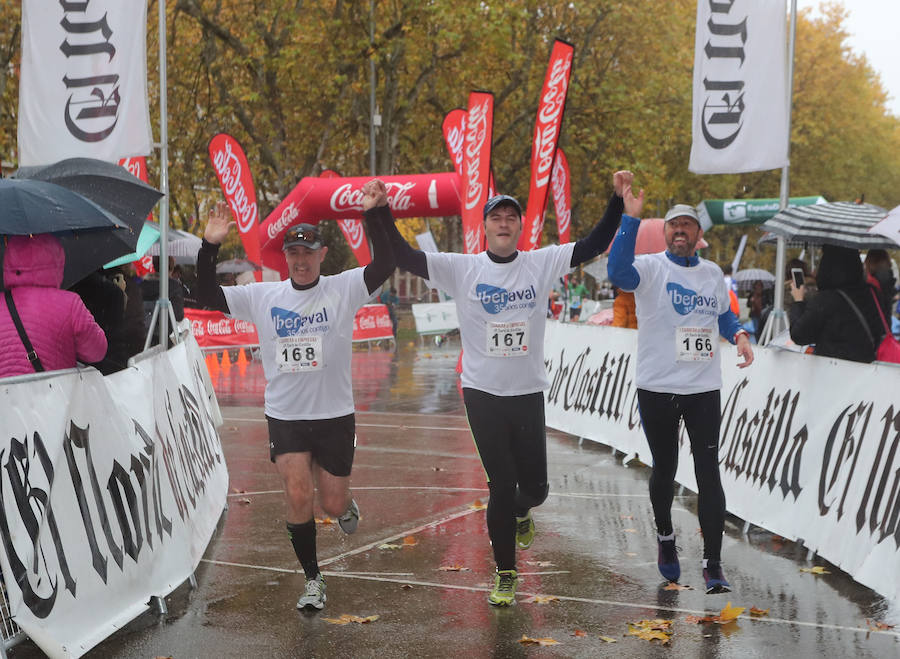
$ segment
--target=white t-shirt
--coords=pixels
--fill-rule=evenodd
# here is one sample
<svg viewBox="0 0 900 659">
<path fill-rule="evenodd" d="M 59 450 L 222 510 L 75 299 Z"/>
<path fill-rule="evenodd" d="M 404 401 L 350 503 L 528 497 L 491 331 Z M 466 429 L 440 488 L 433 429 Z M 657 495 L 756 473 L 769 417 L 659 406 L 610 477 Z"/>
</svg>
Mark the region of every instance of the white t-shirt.
<svg viewBox="0 0 900 659">
<path fill-rule="evenodd" d="M 222 287 L 232 317 L 250 321 L 256 325 L 267 385 L 265 392 L 265 414 L 279 420 L 302 420 L 336 418 L 354 412 L 351 375 L 352 336 L 355 313 L 370 298 L 361 268 L 355 268 L 333 276 L 322 276 L 316 286 L 305 290 L 294 290 L 291 280 Z"/>
<path fill-rule="evenodd" d="M 729 309 L 729 297 L 721 269 L 714 263 L 700 258 L 697 265 L 688 267 L 675 264 L 663 253 L 635 256 L 634 266 L 640 275 L 640 283 L 634 291 L 638 326 L 638 352 L 636 366 L 636 387 L 659 393 L 691 394 L 721 389 L 720 351 L 723 345 L 719 338 L 718 316 Z"/>
<path fill-rule="evenodd" d="M 553 283 L 569 271 L 574 243 L 518 253 L 511 263 L 494 263 L 485 252 L 474 255 L 447 253 L 427 253 L 428 285 L 443 290 L 451 296 L 456 305 L 463 348 L 462 385 L 502 397 L 540 392 L 549 387 L 543 360 L 543 348 L 548 296 Z"/>
</svg>

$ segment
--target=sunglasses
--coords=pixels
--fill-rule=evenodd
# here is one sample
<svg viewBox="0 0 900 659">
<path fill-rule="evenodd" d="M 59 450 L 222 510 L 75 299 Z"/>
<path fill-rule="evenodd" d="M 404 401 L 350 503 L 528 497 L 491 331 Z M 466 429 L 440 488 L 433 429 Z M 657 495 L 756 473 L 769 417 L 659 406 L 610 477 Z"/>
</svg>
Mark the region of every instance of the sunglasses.
<svg viewBox="0 0 900 659">
<path fill-rule="evenodd" d="M 295 228 L 288 231 L 285 236 L 284 243 L 300 240 L 310 243 L 315 243 L 321 241 L 318 232 L 308 229 Z"/>
</svg>

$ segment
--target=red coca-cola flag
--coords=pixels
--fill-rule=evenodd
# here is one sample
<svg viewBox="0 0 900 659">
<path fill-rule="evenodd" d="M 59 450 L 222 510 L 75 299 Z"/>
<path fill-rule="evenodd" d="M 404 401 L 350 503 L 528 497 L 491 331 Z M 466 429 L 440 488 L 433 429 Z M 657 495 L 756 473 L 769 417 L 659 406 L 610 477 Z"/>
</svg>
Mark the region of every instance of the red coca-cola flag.
<svg viewBox="0 0 900 659">
<path fill-rule="evenodd" d="M 227 134 L 219 133 L 210 140 L 208 149 L 212 164 L 226 199 L 233 213 L 248 260 L 257 264 L 262 264 L 259 234 L 259 220 L 256 194 L 251 171 L 243 150 L 235 138 Z"/>
<path fill-rule="evenodd" d="M 148 184 L 148 172 L 145 157 L 141 156 L 139 157 L 129 157 L 120 159 L 118 164 L 134 176 Z M 133 262 L 137 276 L 142 277 L 155 272 L 153 265 L 151 256 L 147 255 Z M 151 211 L 146 219 L 152 222 L 153 216 Z"/>
<path fill-rule="evenodd" d="M 556 153 L 570 77 L 574 50 L 572 45 L 557 39 L 553 46 L 539 103 L 532 147 L 531 176 L 528 199 L 523 224 L 523 230 L 518 243 L 519 249 L 526 250 L 534 249 L 539 245 L 547 202 L 554 159 Z"/>
<path fill-rule="evenodd" d="M 365 266 L 369 264 L 372 259 L 362 220 L 357 218 L 349 219 L 338 219 L 337 223 L 358 261 L 360 266 Z M 324 170 L 320 175 L 321 178 L 340 178 L 339 174 L 331 170 Z"/>
<path fill-rule="evenodd" d="M 564 152 L 560 147 L 557 152 L 552 172 L 551 181 L 555 212 L 558 226 L 559 244 L 570 242 L 571 222 L 571 195 L 569 166 Z"/>
<path fill-rule="evenodd" d="M 383 304 L 368 304 L 361 307 L 355 314 L 352 338 L 353 342 L 393 338 L 393 330 L 387 306 Z"/>
<path fill-rule="evenodd" d="M 443 135 L 454 169 L 461 178 L 463 174 L 463 157 L 465 141 L 465 130 L 466 110 L 457 108 L 447 113 L 442 124 L 442 129 Z"/>
<path fill-rule="evenodd" d="M 484 248 L 483 209 L 489 195 L 490 167 L 492 140 L 493 114 L 493 95 L 489 92 L 471 92 L 465 126 L 465 137 L 462 163 L 463 169 L 461 176 L 463 191 L 460 207 L 464 239 L 463 244 L 463 252 L 469 254 L 480 253 Z"/>
<path fill-rule="evenodd" d="M 445 143 L 457 174 L 463 179 L 462 165 L 465 139 L 465 122 L 467 111 L 457 108 L 449 112 L 445 117 L 442 126 Z M 492 197 L 497 193 L 492 172 L 491 170 L 488 187 L 488 198 Z"/>
</svg>

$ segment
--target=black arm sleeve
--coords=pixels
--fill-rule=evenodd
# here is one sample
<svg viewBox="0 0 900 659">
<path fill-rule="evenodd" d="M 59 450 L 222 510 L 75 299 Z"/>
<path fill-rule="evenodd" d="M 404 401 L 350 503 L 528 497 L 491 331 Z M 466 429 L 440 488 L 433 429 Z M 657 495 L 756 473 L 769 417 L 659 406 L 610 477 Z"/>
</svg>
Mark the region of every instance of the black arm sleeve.
<svg viewBox="0 0 900 659">
<path fill-rule="evenodd" d="M 221 286 L 217 284 L 215 268 L 219 246 L 211 243 L 203 239 L 201 248 L 198 253 L 196 273 L 197 277 L 197 302 L 204 308 L 213 309 L 226 313 L 230 312 Z"/>
<path fill-rule="evenodd" d="M 424 252 L 412 248 L 401 235 L 394 224 L 393 220 L 385 223 L 385 227 L 392 246 L 398 267 L 424 279 L 428 279 L 428 272 L 426 256 Z"/>
<path fill-rule="evenodd" d="M 393 272 L 396 267 L 396 261 L 386 228 L 387 225 L 394 226 L 389 207 L 386 205 L 373 207 L 364 213 L 364 220 L 366 232 L 372 242 L 373 260 L 364 268 L 364 278 L 369 294 L 375 292 Z"/>
<path fill-rule="evenodd" d="M 577 241 L 574 247 L 573 254 L 570 265 L 574 267 L 591 259 L 605 251 L 614 237 L 619 226 L 624 208 L 624 200 L 614 193 L 611 198 L 601 221 L 596 225 L 588 236 Z"/>
</svg>

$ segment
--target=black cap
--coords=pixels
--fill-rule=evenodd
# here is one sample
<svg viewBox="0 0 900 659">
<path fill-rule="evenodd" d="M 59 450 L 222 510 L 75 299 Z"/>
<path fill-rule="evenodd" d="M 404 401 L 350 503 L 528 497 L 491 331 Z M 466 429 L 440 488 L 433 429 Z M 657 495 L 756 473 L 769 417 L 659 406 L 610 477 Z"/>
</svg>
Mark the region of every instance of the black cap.
<svg viewBox="0 0 900 659">
<path fill-rule="evenodd" d="M 296 245 L 304 246 L 314 250 L 317 250 L 323 247 L 324 242 L 317 226 L 306 223 L 302 223 L 293 226 L 288 229 L 284 235 L 283 250 Z"/>
<path fill-rule="evenodd" d="M 483 219 L 493 210 L 499 206 L 506 205 L 511 206 L 515 208 L 520 218 L 522 215 L 522 209 L 518 201 L 514 197 L 507 195 L 495 195 L 488 200 L 484 206 L 483 213 Z"/>
</svg>

